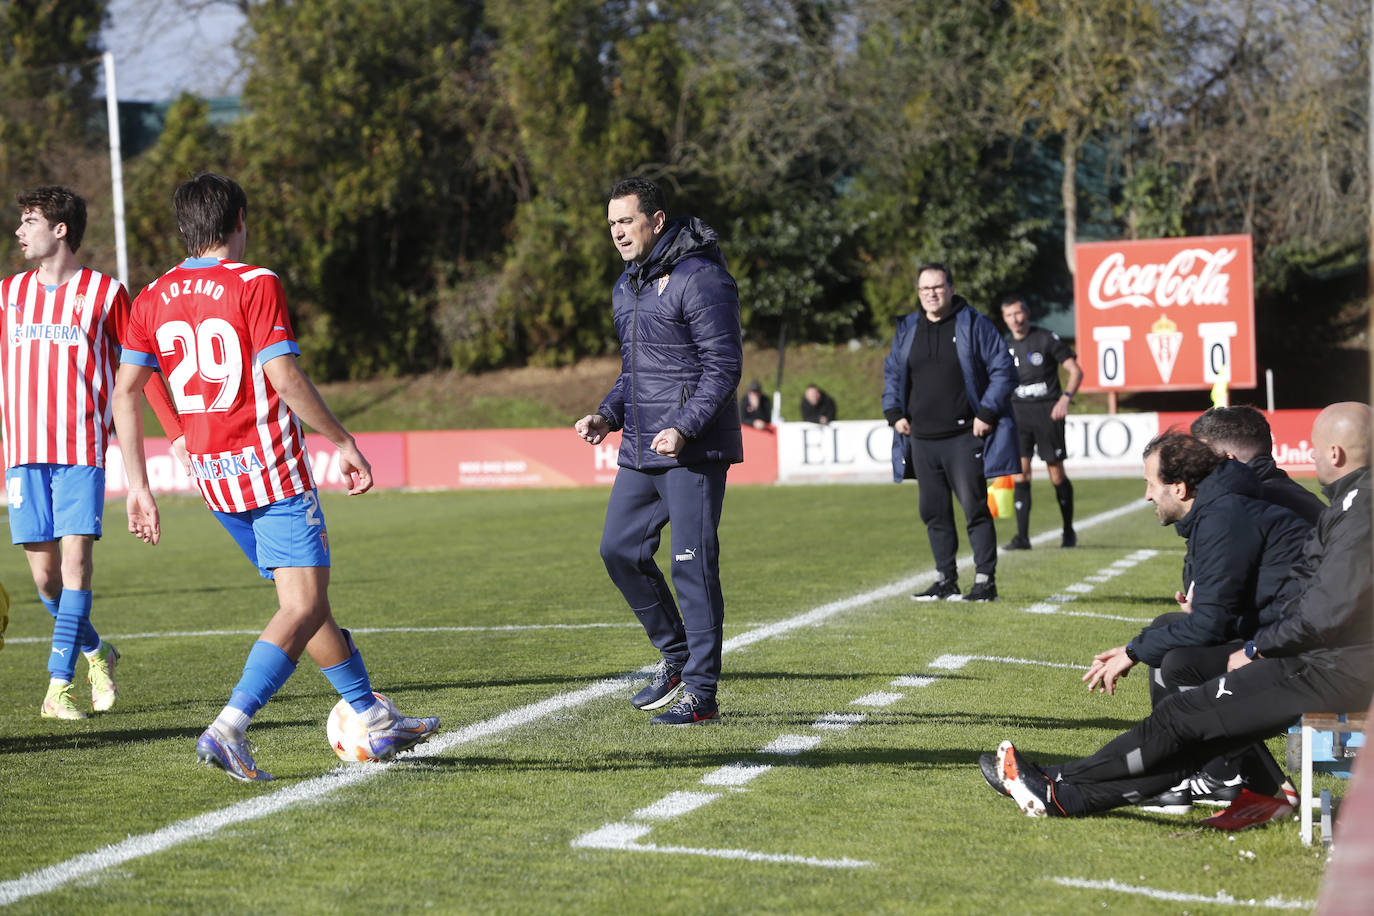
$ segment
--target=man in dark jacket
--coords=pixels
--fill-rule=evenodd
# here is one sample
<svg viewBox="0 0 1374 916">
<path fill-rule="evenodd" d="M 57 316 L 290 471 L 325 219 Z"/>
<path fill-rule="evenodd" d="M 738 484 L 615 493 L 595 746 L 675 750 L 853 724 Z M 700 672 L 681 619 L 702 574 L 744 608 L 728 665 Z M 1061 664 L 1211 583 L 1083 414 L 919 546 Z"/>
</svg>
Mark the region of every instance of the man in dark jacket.
<svg viewBox="0 0 1374 916">
<path fill-rule="evenodd" d="M 1158 669 L 1169 650 L 1185 647 L 1214 646 L 1252 635 L 1260 625 L 1270 622 L 1297 587 L 1289 579 L 1291 569 L 1300 558 L 1310 526 L 1287 509 L 1262 500 L 1258 480 L 1247 466 L 1218 454 L 1205 443 L 1189 435 L 1172 431 L 1157 436 L 1144 449 L 1146 499 L 1153 503 L 1161 525 L 1171 524 L 1187 542 L 1185 563 L 1192 572 L 1191 613 L 1173 613 L 1157 620 L 1126 644 L 1099 653 L 1083 678 L 1090 688 L 1114 692 L 1115 681 L 1139 661 Z"/>
<path fill-rule="evenodd" d="M 802 421 L 825 425 L 836 419 L 837 408 L 834 398 L 816 385 L 811 383 L 804 391 L 800 404 L 800 416 Z"/>
<path fill-rule="evenodd" d="M 1314 526 L 1325 506 L 1317 496 L 1294 480 L 1276 464 L 1272 456 L 1273 438 L 1271 429 L 1263 414 L 1253 407 L 1240 405 L 1232 407 L 1213 407 L 1193 421 L 1190 428 L 1192 435 L 1210 445 L 1214 450 L 1248 465 L 1259 478 L 1262 499 L 1289 509 Z"/>
<path fill-rule="evenodd" d="M 1095 754 L 1045 770 L 1031 763 L 1009 742 L 1003 742 L 996 755 L 1001 786 L 1029 816 L 1080 816 L 1132 803 L 1168 788 L 1212 758 L 1278 734 L 1305 712 L 1344 712 L 1367 709 L 1374 694 L 1374 635 L 1369 610 L 1374 598 L 1374 565 L 1371 561 L 1370 441 L 1372 418 L 1368 405 L 1349 402 L 1329 406 L 1317 417 L 1312 434 L 1317 475 L 1330 502 L 1306 544 L 1301 562 L 1293 570 L 1299 591 L 1273 622 L 1261 627 L 1228 661 L 1228 670 L 1194 689 L 1170 696 L 1134 729 L 1115 738 Z M 1260 824 L 1290 813 L 1294 800 L 1287 791 L 1277 798 L 1243 791 L 1229 810 L 1205 822 L 1228 830 Z"/>
<path fill-rule="evenodd" d="M 1020 469 L 1018 439 L 1009 401 L 1018 379 L 1013 361 L 995 325 L 953 292 L 952 271 L 941 263 L 927 263 L 918 270 L 918 290 L 921 309 L 900 319 L 884 367 L 883 412 L 894 431 L 892 455 L 895 481 L 917 478 L 919 514 L 927 529 L 938 578 L 926 591 L 912 595 L 913 600 L 959 599 L 956 556 L 958 545 L 951 495 L 960 500 L 975 561 L 975 585 L 962 599 L 968 601 L 996 601 L 996 530 L 987 505 L 986 478 L 1016 474 Z"/>
<path fill-rule="evenodd" d="M 586 441 L 596 445 L 611 431 L 622 430 L 618 471 L 610 496 L 600 549 L 608 571 L 662 656 L 650 683 L 631 700 L 636 708 L 651 710 L 674 704 L 650 721 L 655 724 L 686 725 L 720 720 L 716 694 L 723 640 L 723 600 L 719 577 L 718 529 L 729 465 L 744 459 L 736 393 L 743 365 L 738 292 L 719 250 L 715 230 L 694 217 L 668 221 L 662 190 L 646 178 L 627 178 L 613 186 L 607 210 L 611 237 L 627 267 L 613 290 L 613 318 L 621 342 L 622 372 L 596 412 L 578 420 L 574 429 Z M 670 521 L 675 599 L 654 559 L 663 526 Z"/>
<path fill-rule="evenodd" d="M 1146 497 L 1153 502 L 1161 524 L 1172 524 L 1187 543 L 1185 563 L 1189 597 L 1178 596 L 1187 613 L 1163 613 L 1127 644 L 1098 653 L 1084 678 L 1090 688 L 1113 692 L 1116 680 L 1139 662 L 1151 667 L 1150 699 L 1155 706 L 1179 689 L 1189 689 L 1225 671 L 1229 652 L 1273 619 L 1298 588 L 1290 576 L 1312 526 L 1287 509 L 1263 500 L 1259 481 L 1249 467 L 1220 454 L 1197 438 L 1171 430 L 1153 439 L 1145 449 Z M 1227 802 L 1237 796 L 1243 783 L 1273 793 L 1286 778 L 1263 746 L 1211 762 L 1207 768 L 1141 805 L 1165 813 L 1185 813 L 1196 800 Z"/>
</svg>

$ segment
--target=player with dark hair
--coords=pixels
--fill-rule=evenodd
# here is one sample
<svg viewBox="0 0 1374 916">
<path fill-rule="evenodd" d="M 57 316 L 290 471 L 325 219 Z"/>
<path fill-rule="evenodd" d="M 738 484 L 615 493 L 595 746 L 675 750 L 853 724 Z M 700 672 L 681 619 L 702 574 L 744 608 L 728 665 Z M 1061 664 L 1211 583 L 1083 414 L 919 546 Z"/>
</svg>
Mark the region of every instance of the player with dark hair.
<svg viewBox="0 0 1374 916">
<path fill-rule="evenodd" d="M 1073 522 L 1073 487 L 1064 469 L 1066 454 L 1065 420 L 1069 406 L 1084 377 L 1073 349 L 1055 333 L 1030 324 L 1024 295 L 1015 294 L 1004 298 L 1001 304 L 1002 317 L 1012 335 L 1009 348 L 1019 376 L 1019 383 L 1013 392 L 1011 402 L 1019 437 L 1022 472 L 1014 476 L 1014 501 L 1018 534 L 1003 548 L 1011 551 L 1030 549 L 1029 529 L 1032 459 L 1037 449 L 1046 466 L 1061 512 L 1062 524 L 1061 547 L 1074 547 L 1077 543 Z M 1061 364 L 1068 373 L 1067 390 L 1061 390 L 1058 368 Z"/>
<path fill-rule="evenodd" d="M 1269 424 L 1261 411 L 1249 406 L 1212 407 L 1194 420 L 1190 428 L 1192 435 L 1208 444 L 1218 452 L 1248 465 L 1259 478 L 1262 498 L 1291 510 L 1314 526 L 1325 506 L 1317 496 L 1295 481 L 1277 465 L 1272 456 L 1273 438 Z"/>
<path fill-rule="evenodd" d="M 631 700 L 634 707 L 650 711 L 673 703 L 650 724 L 682 726 L 719 721 L 718 684 L 723 643 L 724 601 L 720 583 L 718 532 L 729 466 L 744 459 L 736 392 L 742 372 L 742 344 L 738 294 L 711 227 L 696 218 L 668 219 L 661 189 L 646 178 L 620 180 L 610 191 L 607 212 L 610 235 L 626 267 L 612 294 L 613 319 L 621 342 L 622 369 L 614 385 L 595 412 L 579 419 L 573 427 L 582 440 L 597 445 L 611 431 L 622 430 L 617 473 L 608 504 L 600 550 L 605 567 L 661 656 L 651 682 Z M 654 559 L 663 527 L 671 522 L 672 592 Z"/>
<path fill-rule="evenodd" d="M 203 173 L 180 185 L 173 199 L 189 257 L 143 290 L 135 303 L 114 397 L 116 427 L 127 456 L 129 530 L 149 544 L 160 538 L 159 516 L 144 468 L 141 418 L 134 395 L 156 370 L 165 373 L 184 422 L 191 472 L 207 505 L 264 577 L 274 580 L 280 607 L 248 654 L 241 678 L 225 707 L 197 741 L 197 758 L 244 782 L 271 779 L 255 762 L 245 731 L 254 715 L 285 683 L 306 651 L 367 727 L 372 755 L 385 759 L 433 734 L 439 719 L 405 717 L 372 692 L 369 675 L 350 634 L 335 623 L 327 595 L 331 559 L 328 535 L 305 448 L 302 419 L 339 449 L 339 467 L 353 496 L 368 491 L 373 483 L 370 465 L 297 364 L 299 349 L 291 329 L 281 283 L 271 270 L 240 262 L 246 247 L 246 196 L 237 183 L 219 174 Z"/>
<path fill-rule="evenodd" d="M 130 306 L 127 293 L 118 281 L 81 265 L 76 257 L 86 226 L 86 202 L 68 187 L 46 186 L 18 194 L 21 222 L 16 234 L 26 260 L 37 262 L 37 268 L 0 282 L 4 343 L 0 348 L 0 388 L 2 392 L 8 516 L 13 544 L 23 545 L 40 601 L 55 619 L 49 661 L 50 684 L 40 711 L 44 718 L 86 719 L 71 695 L 78 649 L 86 657 L 93 710 L 111 709 L 119 692 L 113 676 L 119 654 L 91 625 L 93 544 L 101 536 L 105 489 L 105 457 L 112 425 L 110 398 L 120 346 L 125 338 Z M 181 429 L 161 381 L 151 384 L 146 392 L 168 437 L 179 447 Z M 139 390 L 131 392 L 137 406 Z"/>
</svg>

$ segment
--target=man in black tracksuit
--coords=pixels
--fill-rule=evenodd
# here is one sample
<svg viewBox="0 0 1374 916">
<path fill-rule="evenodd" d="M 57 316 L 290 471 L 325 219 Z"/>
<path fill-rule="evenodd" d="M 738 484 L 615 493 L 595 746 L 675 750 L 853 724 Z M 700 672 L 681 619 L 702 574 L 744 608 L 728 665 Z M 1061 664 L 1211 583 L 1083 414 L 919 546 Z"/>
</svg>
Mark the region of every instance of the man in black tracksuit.
<svg viewBox="0 0 1374 916">
<path fill-rule="evenodd" d="M 1293 572 L 1299 591 L 1272 623 L 1262 627 L 1228 659 L 1228 671 L 1190 690 L 1167 697 L 1140 725 L 1112 740 L 1097 753 L 1045 770 L 1033 765 L 1007 741 L 997 751 L 997 766 L 1003 787 L 1030 816 L 1080 816 L 1135 802 L 1167 789 L 1211 759 L 1279 733 L 1305 712 L 1342 712 L 1367 709 L 1374 691 L 1374 633 L 1370 609 L 1374 599 L 1374 565 L 1371 561 L 1370 451 L 1371 411 L 1367 405 L 1350 402 L 1329 406 L 1318 416 L 1312 434 L 1317 475 L 1330 502 L 1304 548 L 1304 556 Z M 1260 823 L 1292 810 L 1288 802 L 1244 791 L 1234 806 L 1268 813 L 1248 823 Z"/>
</svg>

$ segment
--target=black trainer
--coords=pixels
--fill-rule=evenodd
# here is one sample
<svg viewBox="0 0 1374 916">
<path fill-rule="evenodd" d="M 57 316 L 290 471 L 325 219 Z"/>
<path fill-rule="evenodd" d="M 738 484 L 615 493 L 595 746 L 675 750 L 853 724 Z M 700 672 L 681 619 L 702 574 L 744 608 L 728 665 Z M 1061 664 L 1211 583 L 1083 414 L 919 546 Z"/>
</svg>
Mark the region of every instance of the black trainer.
<svg viewBox="0 0 1374 916">
<path fill-rule="evenodd" d="M 1193 796 L 1190 786 L 1191 779 L 1184 779 L 1183 781 L 1167 790 L 1142 801 L 1138 807 L 1148 812 L 1172 815 L 1188 814 L 1192 810 Z"/>
<path fill-rule="evenodd" d="M 1077 546 L 1076 531 L 1071 527 L 1064 529 L 1061 541 L 1061 548 L 1073 548 Z"/>
<path fill-rule="evenodd" d="M 632 699 L 632 705 L 638 709 L 651 710 L 661 708 L 673 700 L 681 689 L 681 679 L 682 667 L 670 664 L 665 658 L 660 660 L 653 673 L 650 683 L 636 694 Z"/>
<path fill-rule="evenodd" d="M 957 600 L 960 596 L 960 590 L 957 579 L 941 579 L 932 584 L 928 589 L 922 592 L 912 594 L 910 599 L 918 601 Z"/>
<path fill-rule="evenodd" d="M 964 601 L 975 602 L 997 601 L 998 597 L 995 582 L 991 579 L 981 582 L 977 582 L 970 591 L 962 596 Z"/>
<path fill-rule="evenodd" d="M 1011 539 L 1002 549 L 1008 551 L 1029 550 L 1033 548 L 1028 538 L 1018 534 Z"/>
<path fill-rule="evenodd" d="M 1224 779 L 1205 772 L 1200 772 L 1166 791 L 1141 802 L 1139 808 L 1156 813 L 1173 814 L 1184 814 L 1189 812 L 1194 804 L 1203 804 L 1225 807 L 1238 798 L 1243 788 L 1243 777 L 1238 774 L 1228 779 Z"/>
<path fill-rule="evenodd" d="M 982 776 L 991 788 L 1003 796 L 1010 797 L 1010 794 L 1002 783 L 1000 772 L 997 763 L 996 755 L 991 753 L 984 753 L 979 756 L 978 762 Z"/>
</svg>

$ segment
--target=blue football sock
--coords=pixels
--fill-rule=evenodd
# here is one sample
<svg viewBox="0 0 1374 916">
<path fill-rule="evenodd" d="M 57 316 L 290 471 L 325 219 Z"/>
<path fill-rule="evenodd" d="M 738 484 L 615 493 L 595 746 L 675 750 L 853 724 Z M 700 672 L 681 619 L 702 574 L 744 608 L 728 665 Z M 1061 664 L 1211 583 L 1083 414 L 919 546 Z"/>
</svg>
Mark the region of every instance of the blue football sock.
<svg viewBox="0 0 1374 916">
<path fill-rule="evenodd" d="M 362 714 L 375 705 L 376 700 L 373 695 L 369 676 L 361 655 L 355 648 L 351 656 L 343 662 L 326 668 L 321 669 L 335 689 L 350 705 L 357 713 Z"/>
<path fill-rule="evenodd" d="M 244 666 L 240 680 L 233 690 L 228 706 L 241 711 L 250 719 L 281 688 L 295 670 L 296 665 L 280 647 L 263 640 L 258 640 L 251 649 Z"/>
<path fill-rule="evenodd" d="M 64 589 L 58 602 L 58 612 L 55 619 L 48 668 L 52 678 L 70 682 L 73 676 L 83 623 L 87 621 L 91 609 L 92 596 L 90 591 Z"/>
<path fill-rule="evenodd" d="M 101 640 L 98 634 L 90 623 L 89 614 L 82 623 L 81 629 L 78 635 L 78 644 L 83 652 L 89 654 L 99 649 Z M 40 601 L 55 620 L 59 612 L 59 599 L 48 599 L 39 592 Z"/>
</svg>

